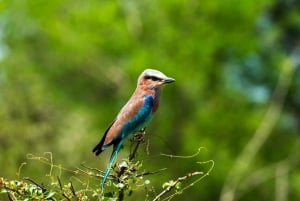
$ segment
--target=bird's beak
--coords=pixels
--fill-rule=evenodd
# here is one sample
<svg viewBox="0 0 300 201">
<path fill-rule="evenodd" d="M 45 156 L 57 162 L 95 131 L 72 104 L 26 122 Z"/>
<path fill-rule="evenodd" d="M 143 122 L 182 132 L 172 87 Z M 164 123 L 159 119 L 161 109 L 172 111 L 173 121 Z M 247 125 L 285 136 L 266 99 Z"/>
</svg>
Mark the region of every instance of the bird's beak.
<svg viewBox="0 0 300 201">
<path fill-rule="evenodd" d="M 175 82 L 175 79 L 171 78 L 167 78 L 163 80 L 164 85 L 165 84 Z"/>
</svg>

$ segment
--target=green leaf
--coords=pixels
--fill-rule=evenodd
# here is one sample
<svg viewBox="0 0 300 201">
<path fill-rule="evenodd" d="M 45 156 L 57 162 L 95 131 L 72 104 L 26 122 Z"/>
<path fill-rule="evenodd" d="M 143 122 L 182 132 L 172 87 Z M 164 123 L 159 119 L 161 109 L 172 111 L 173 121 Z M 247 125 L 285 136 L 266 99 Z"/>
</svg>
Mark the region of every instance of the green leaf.
<svg viewBox="0 0 300 201">
<path fill-rule="evenodd" d="M 175 188 L 177 189 L 181 189 L 182 188 L 182 184 L 183 183 L 180 182 L 176 183 Z"/>
<path fill-rule="evenodd" d="M 46 199 L 52 198 L 55 194 L 55 192 L 51 192 L 47 194 L 49 195 L 46 196 Z"/>
</svg>

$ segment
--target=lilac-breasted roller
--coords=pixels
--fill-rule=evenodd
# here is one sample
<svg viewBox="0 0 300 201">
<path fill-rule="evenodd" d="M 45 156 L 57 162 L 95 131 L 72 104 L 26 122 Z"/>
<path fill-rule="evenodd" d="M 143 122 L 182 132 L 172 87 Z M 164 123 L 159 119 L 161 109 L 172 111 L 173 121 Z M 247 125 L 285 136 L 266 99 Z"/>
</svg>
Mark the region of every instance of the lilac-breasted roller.
<svg viewBox="0 0 300 201">
<path fill-rule="evenodd" d="M 160 71 L 151 69 L 145 69 L 141 74 L 138 79 L 137 86 L 133 94 L 129 100 L 121 110 L 114 121 L 110 125 L 105 132 L 102 138 L 98 144 L 94 147 L 93 152 L 98 155 L 110 146 L 113 145 L 113 150 L 110 158 L 109 163 L 105 171 L 101 185 L 102 189 L 106 180 L 110 170 L 113 164 L 116 159 L 117 154 L 120 150 L 124 142 L 125 138 L 129 135 L 142 129 L 149 123 L 157 109 L 158 109 L 161 90 L 165 84 L 174 82 L 175 79 L 168 77 Z"/>
</svg>

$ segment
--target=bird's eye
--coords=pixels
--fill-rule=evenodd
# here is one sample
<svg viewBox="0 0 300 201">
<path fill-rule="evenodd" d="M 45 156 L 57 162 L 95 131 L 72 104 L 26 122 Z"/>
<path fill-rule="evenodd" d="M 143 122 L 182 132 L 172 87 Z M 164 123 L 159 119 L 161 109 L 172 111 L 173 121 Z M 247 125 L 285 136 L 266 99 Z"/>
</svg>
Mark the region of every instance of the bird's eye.
<svg viewBox="0 0 300 201">
<path fill-rule="evenodd" d="M 159 81 L 160 79 L 154 76 L 145 76 L 145 79 L 151 79 L 153 81 Z"/>
<path fill-rule="evenodd" d="M 158 81 L 160 79 L 156 77 L 154 77 L 150 78 L 154 81 Z"/>
</svg>

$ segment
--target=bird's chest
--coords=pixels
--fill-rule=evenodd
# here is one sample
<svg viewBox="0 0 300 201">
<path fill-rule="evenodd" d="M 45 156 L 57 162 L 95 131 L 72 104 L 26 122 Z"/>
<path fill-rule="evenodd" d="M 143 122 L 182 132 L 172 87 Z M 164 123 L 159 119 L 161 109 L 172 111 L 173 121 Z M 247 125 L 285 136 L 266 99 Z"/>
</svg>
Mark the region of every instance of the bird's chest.
<svg viewBox="0 0 300 201">
<path fill-rule="evenodd" d="M 157 110 L 159 106 L 159 97 L 158 97 L 154 99 L 153 108 L 152 109 L 152 113 L 155 113 Z"/>
<path fill-rule="evenodd" d="M 140 130 L 146 126 L 151 120 L 155 111 L 157 110 L 158 106 L 158 100 L 154 97 L 156 96 L 148 95 L 144 95 L 143 100 L 144 98 L 143 104 L 138 110 L 134 116 L 124 125 L 123 133 L 127 136 L 129 134 Z"/>
<path fill-rule="evenodd" d="M 153 113 L 155 113 L 157 110 L 159 106 L 160 98 L 160 91 L 159 90 L 155 91 L 156 92 L 152 95 L 153 99 L 152 112 Z"/>
</svg>

